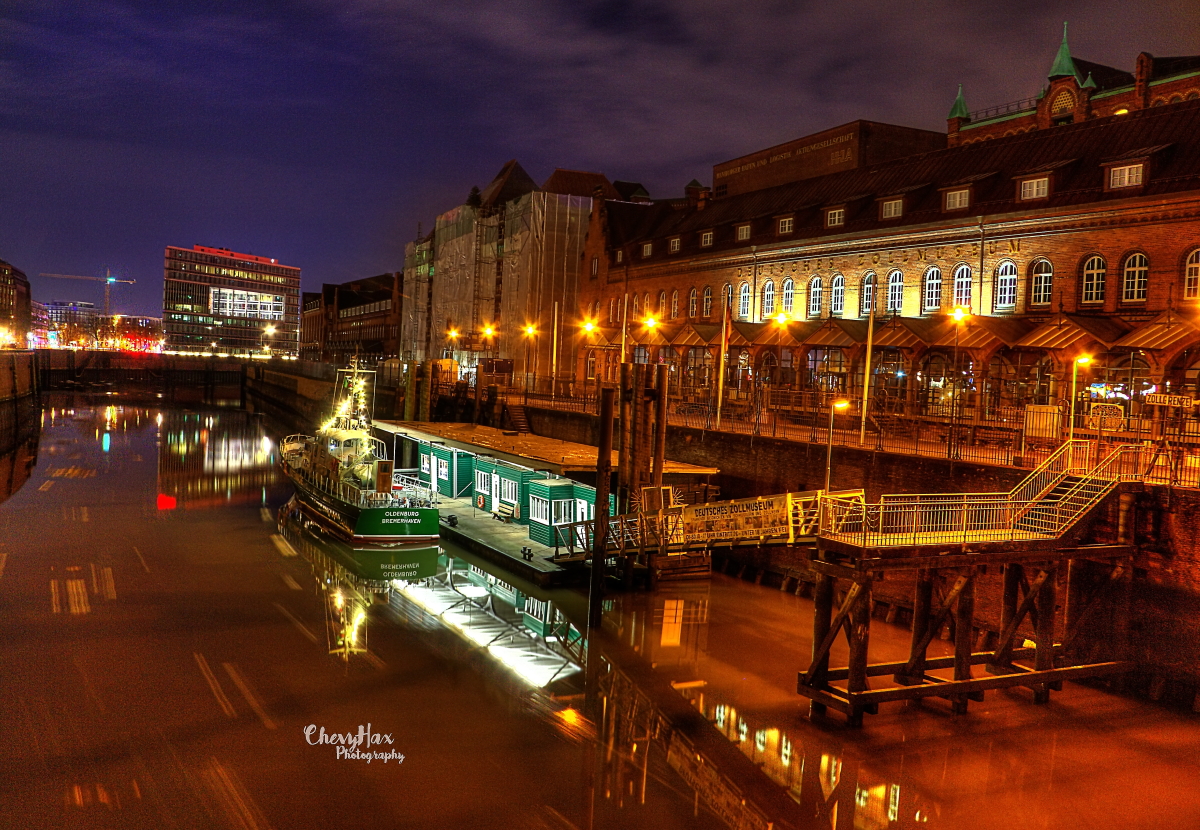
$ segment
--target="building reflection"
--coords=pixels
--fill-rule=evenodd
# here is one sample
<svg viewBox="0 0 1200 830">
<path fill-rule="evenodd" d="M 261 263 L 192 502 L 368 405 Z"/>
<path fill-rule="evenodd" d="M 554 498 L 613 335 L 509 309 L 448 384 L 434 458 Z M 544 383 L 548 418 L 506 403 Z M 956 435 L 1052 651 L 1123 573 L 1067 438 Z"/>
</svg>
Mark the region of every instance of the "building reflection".
<svg viewBox="0 0 1200 830">
<path fill-rule="evenodd" d="M 38 458 L 40 427 L 36 402 L 17 400 L 0 405 L 0 503 L 6 501 L 19 491 L 29 478 Z"/>
<path fill-rule="evenodd" d="M 280 480 L 274 443 L 264 430 L 260 419 L 243 412 L 220 411 L 216 412 L 164 411 L 159 415 L 158 468 L 158 505 L 160 510 L 179 508 L 200 509 L 239 504 L 264 502 L 265 490 Z"/>
</svg>

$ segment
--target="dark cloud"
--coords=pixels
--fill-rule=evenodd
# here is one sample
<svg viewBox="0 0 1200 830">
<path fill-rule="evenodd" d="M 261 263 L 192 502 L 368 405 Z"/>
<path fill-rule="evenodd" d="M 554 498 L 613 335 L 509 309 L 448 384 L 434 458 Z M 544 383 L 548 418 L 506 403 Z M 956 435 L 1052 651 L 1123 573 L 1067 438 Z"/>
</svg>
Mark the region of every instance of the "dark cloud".
<svg viewBox="0 0 1200 830">
<path fill-rule="evenodd" d="M 538 179 L 557 166 L 602 170 L 612 178 L 642 179 L 656 195 L 674 195 L 692 176 L 707 181 L 713 162 L 862 117 L 941 130 L 958 82 L 972 108 L 1028 97 L 1042 84 L 1067 19 L 1075 55 L 1131 69 L 1138 50 L 1165 55 L 1200 53 L 1200 24 L 1194 2 L 866 2 L 667 0 L 511 1 L 315 0 L 179 6 L 152 2 L 10 2 L 0 8 L 0 255 L 29 271 L 88 272 L 119 263 L 138 278 L 137 309 L 158 311 L 162 247 L 197 242 L 265 253 L 305 269 L 307 285 L 399 268 L 403 243 L 514 156 Z M 38 298 L 87 297 L 84 284 L 35 284 Z"/>
</svg>

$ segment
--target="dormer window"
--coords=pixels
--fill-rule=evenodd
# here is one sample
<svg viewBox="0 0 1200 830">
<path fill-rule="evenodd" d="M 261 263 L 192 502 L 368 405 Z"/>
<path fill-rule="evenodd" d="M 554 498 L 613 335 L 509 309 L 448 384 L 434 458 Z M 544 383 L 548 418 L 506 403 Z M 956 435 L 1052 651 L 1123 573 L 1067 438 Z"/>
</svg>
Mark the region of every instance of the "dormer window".
<svg viewBox="0 0 1200 830">
<path fill-rule="evenodd" d="M 881 203 L 881 218 L 886 219 L 899 218 L 903 213 L 903 198 L 899 199 L 892 199 L 886 200 Z"/>
<path fill-rule="evenodd" d="M 748 224 L 738 225 L 736 229 L 736 237 L 738 241 L 746 241 L 750 239 L 750 225 Z"/>
<path fill-rule="evenodd" d="M 844 226 L 845 217 L 845 208 L 835 208 L 826 211 L 825 220 L 825 226 L 828 228 Z"/>
<path fill-rule="evenodd" d="M 680 251 L 681 241 L 679 237 L 669 239 L 669 253 L 676 253 Z"/>
<path fill-rule="evenodd" d="M 1141 186 L 1143 182 L 1143 163 L 1138 164 L 1114 166 L 1109 169 L 1109 189 L 1115 189 Z"/>
<path fill-rule="evenodd" d="M 778 219 L 778 231 L 779 235 L 790 234 L 794 231 L 794 218 L 790 217 L 785 218 Z"/>
<path fill-rule="evenodd" d="M 1020 182 L 1020 198 L 1022 201 L 1048 198 L 1049 192 L 1049 176 L 1043 176 L 1037 178 L 1027 179 Z"/>
<path fill-rule="evenodd" d="M 945 192 L 945 210 L 949 211 L 965 209 L 969 207 L 970 199 L 970 189 L 960 189 Z"/>
<path fill-rule="evenodd" d="M 713 243 L 713 231 L 706 231 L 701 233 L 700 238 L 700 247 L 711 247 Z"/>
<path fill-rule="evenodd" d="M 647 258 L 651 256 L 653 251 L 653 243 L 647 242 L 642 245 L 642 254 L 643 258 Z"/>
</svg>

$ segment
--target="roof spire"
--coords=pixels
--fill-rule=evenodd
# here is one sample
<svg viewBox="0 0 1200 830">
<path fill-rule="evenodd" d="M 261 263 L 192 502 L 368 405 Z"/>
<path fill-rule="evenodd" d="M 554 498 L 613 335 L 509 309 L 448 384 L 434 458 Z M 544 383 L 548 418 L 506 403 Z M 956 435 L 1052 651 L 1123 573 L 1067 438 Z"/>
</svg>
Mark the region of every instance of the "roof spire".
<svg viewBox="0 0 1200 830">
<path fill-rule="evenodd" d="M 966 106 L 961 84 L 959 84 L 957 96 L 947 119 L 958 118 L 969 118 L 969 113 Z"/>
<path fill-rule="evenodd" d="M 1064 21 L 1063 38 L 1048 76 L 1051 81 L 1056 78 L 1073 76 L 1079 81 L 1079 73 L 1072 59 L 1067 39 L 1067 22 Z"/>
</svg>

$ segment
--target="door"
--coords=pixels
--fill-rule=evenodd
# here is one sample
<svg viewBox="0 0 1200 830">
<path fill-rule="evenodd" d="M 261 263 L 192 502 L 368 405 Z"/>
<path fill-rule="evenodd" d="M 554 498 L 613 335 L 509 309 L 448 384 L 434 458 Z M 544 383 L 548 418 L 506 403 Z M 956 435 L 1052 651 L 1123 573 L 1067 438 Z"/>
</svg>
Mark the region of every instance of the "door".
<svg viewBox="0 0 1200 830">
<path fill-rule="evenodd" d="M 500 502 L 501 484 L 501 479 L 497 472 L 493 472 L 491 486 L 492 506 L 493 512 L 497 509 Z"/>
<path fill-rule="evenodd" d="M 576 499 L 576 521 L 585 521 L 590 518 L 587 503 L 584 499 Z"/>
</svg>

